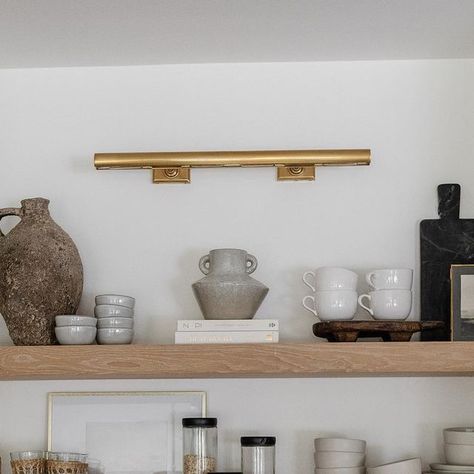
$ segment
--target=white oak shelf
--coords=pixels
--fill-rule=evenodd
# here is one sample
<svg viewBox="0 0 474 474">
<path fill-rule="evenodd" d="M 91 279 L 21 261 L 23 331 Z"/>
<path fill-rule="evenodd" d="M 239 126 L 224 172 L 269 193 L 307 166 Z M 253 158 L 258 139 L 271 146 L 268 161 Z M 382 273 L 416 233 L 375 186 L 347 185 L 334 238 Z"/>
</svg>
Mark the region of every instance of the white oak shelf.
<svg viewBox="0 0 474 474">
<path fill-rule="evenodd" d="M 419 342 L 399 343 L 359 342 L 355 343 L 303 343 L 216 345 L 171 345 L 81 346 L 0 347 L 0 380 L 109 379 L 218 378 L 332 377 L 401 376 L 474 376 L 474 342 Z"/>
</svg>

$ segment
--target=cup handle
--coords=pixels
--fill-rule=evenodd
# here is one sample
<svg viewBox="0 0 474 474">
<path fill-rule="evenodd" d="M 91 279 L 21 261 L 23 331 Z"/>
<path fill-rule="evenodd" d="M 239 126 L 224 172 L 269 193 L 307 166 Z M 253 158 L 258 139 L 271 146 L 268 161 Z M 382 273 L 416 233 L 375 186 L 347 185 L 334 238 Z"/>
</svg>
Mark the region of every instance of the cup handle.
<svg viewBox="0 0 474 474">
<path fill-rule="evenodd" d="M 366 274 L 366 280 L 370 287 L 375 288 L 375 286 L 372 279 L 375 273 L 376 272 L 370 272 Z"/>
<path fill-rule="evenodd" d="M 201 258 L 199 262 L 199 268 L 204 275 L 206 275 L 209 273 L 210 269 L 209 267 L 210 263 L 210 258 L 209 254 L 202 257 Z"/>
<path fill-rule="evenodd" d="M 302 304 L 304 308 L 311 312 L 317 317 L 319 318 L 317 313 L 315 309 L 314 310 L 315 302 L 314 296 L 310 295 L 306 295 L 302 300 Z M 308 306 L 306 303 L 307 298 L 308 299 L 311 299 L 313 303 L 313 307 Z"/>
<path fill-rule="evenodd" d="M 371 301 L 371 299 L 370 295 L 366 294 L 362 294 L 364 295 L 360 295 L 358 299 L 358 304 L 370 314 L 373 316 L 374 315 L 373 311 L 370 307 L 363 304 L 363 299 L 366 298 L 370 301 Z"/>
<path fill-rule="evenodd" d="M 250 254 L 248 254 L 247 257 L 247 264 L 250 263 L 246 270 L 247 274 L 251 274 L 257 269 L 258 263 L 256 257 Z"/>
<path fill-rule="evenodd" d="M 315 273 L 312 271 L 306 271 L 303 275 L 302 279 L 303 281 L 313 292 L 317 290 L 316 289 L 307 279 L 308 276 L 312 276 L 313 279 L 315 279 Z"/>
</svg>

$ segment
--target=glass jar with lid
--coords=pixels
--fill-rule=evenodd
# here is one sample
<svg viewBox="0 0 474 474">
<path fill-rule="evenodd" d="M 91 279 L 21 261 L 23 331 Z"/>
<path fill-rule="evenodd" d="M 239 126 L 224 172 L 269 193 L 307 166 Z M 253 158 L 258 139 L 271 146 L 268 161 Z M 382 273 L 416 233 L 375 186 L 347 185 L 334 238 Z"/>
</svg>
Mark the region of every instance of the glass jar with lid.
<svg viewBox="0 0 474 474">
<path fill-rule="evenodd" d="M 183 428 L 183 474 L 204 474 L 216 472 L 217 467 L 217 418 L 185 418 L 182 420 Z"/>
<path fill-rule="evenodd" d="M 276 438 L 271 436 L 266 436 L 262 437 L 256 436 L 247 436 L 241 438 L 241 450 L 242 472 L 244 474 L 275 474 L 275 452 Z"/>
</svg>

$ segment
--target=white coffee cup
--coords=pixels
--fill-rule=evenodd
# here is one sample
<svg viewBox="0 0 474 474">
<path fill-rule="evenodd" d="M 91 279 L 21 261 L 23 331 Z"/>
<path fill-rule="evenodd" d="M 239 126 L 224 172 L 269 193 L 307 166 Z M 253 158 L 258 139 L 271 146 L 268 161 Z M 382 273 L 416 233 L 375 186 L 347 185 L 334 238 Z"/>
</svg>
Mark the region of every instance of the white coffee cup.
<svg viewBox="0 0 474 474">
<path fill-rule="evenodd" d="M 349 290 L 355 291 L 357 287 L 358 275 L 351 271 L 343 268 L 333 267 L 321 267 L 314 271 L 308 271 L 303 274 L 303 282 L 313 291 Z M 314 284 L 307 279 L 311 276 Z"/>
<path fill-rule="evenodd" d="M 366 294 L 360 295 L 358 299 L 359 305 L 371 314 L 375 319 L 384 320 L 404 320 L 410 315 L 412 304 L 412 292 L 409 290 L 377 290 Z M 365 306 L 363 302 L 364 298 L 368 299 L 370 303 L 370 306 Z"/>
<path fill-rule="evenodd" d="M 380 270 L 375 270 L 366 274 L 366 281 L 371 287 L 377 290 L 387 289 L 410 290 L 412 289 L 413 277 L 413 269 L 382 269 Z"/>
<path fill-rule="evenodd" d="M 317 291 L 312 295 L 305 296 L 302 301 L 304 308 L 311 312 L 322 321 L 343 320 L 351 320 L 355 315 L 357 308 L 357 292 L 349 290 L 340 290 L 336 291 Z M 312 304 L 308 305 L 306 300 L 311 300 Z"/>
</svg>

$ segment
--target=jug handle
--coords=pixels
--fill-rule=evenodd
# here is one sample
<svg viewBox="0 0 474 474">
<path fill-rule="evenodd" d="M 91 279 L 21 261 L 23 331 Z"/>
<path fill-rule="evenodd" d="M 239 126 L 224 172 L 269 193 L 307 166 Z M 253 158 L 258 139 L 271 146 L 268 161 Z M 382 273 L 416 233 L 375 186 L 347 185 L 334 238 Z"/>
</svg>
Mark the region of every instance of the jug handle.
<svg viewBox="0 0 474 474">
<path fill-rule="evenodd" d="M 210 269 L 209 265 L 210 263 L 210 258 L 209 254 L 208 254 L 200 258 L 199 264 L 199 268 L 204 275 L 206 275 L 209 273 Z"/>
<path fill-rule="evenodd" d="M 257 269 L 258 263 L 258 262 L 255 256 L 248 254 L 247 257 L 247 264 L 249 264 L 246 269 L 247 274 L 251 274 L 252 273 Z"/>
<path fill-rule="evenodd" d="M 20 216 L 20 208 L 3 208 L 5 209 L 0 209 L 0 220 L 5 217 L 10 216 Z M 5 236 L 0 229 L 0 237 L 4 237 Z"/>
</svg>

